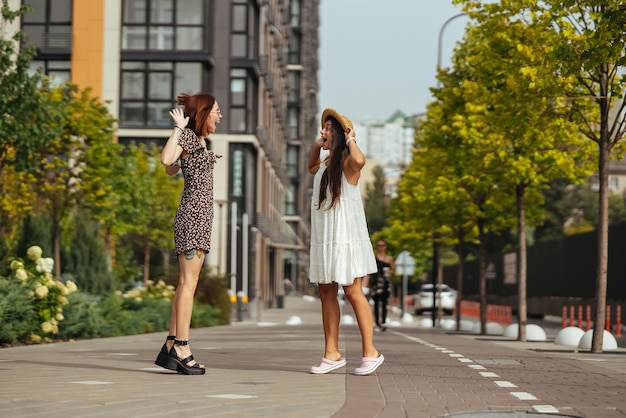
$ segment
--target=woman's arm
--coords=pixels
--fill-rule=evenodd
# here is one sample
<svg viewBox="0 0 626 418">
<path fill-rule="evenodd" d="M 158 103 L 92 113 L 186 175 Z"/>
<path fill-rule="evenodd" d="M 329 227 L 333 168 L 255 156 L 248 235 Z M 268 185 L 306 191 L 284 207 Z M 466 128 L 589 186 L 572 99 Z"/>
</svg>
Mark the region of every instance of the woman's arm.
<svg viewBox="0 0 626 418">
<path fill-rule="evenodd" d="M 310 154 L 308 167 L 310 174 L 314 174 L 318 171 L 320 163 L 320 151 L 323 142 L 323 138 L 318 138 L 315 142 L 312 149 Z"/>
<path fill-rule="evenodd" d="M 170 115 L 174 121 L 175 125 L 174 130 L 168 139 L 162 151 L 161 158 L 161 163 L 167 167 L 172 165 L 179 158 L 183 151 L 182 147 L 179 145 L 178 141 L 183 132 L 184 129 L 187 125 L 189 118 L 184 116 L 183 110 L 179 109 L 173 109 L 170 113 Z M 169 175 L 170 170 L 165 170 Z M 176 167 L 176 172 L 179 170 Z"/>
<path fill-rule="evenodd" d="M 353 185 L 356 185 L 360 176 L 360 171 L 365 166 L 366 159 L 356 142 L 354 130 L 352 130 L 346 134 L 346 144 L 349 152 L 344 163 L 344 173 L 349 183 Z"/>
</svg>

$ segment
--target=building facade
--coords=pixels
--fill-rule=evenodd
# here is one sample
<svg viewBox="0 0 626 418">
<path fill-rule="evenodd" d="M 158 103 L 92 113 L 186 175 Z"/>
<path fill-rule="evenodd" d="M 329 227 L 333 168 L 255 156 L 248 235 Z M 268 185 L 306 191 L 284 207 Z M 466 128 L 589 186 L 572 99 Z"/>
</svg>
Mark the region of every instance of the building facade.
<svg viewBox="0 0 626 418">
<path fill-rule="evenodd" d="M 162 145 L 172 132 L 172 122 L 168 113 L 176 104 L 176 97 L 181 93 L 209 92 L 218 99 L 224 119 L 208 142 L 214 153 L 224 156 L 216 163 L 214 191 L 215 211 L 211 254 L 206 258 L 210 271 L 231 276 L 231 292 L 241 292 L 268 307 L 281 304 L 284 278 L 296 283 L 308 270 L 308 257 L 310 194 L 300 180 L 306 172 L 307 152 L 318 131 L 317 122 L 319 0 L 26 0 L 34 9 L 14 25 L 25 32 L 29 44 L 38 47 L 32 69 L 41 68 L 58 83 L 69 80 L 83 89 L 90 86 L 118 121 L 117 137 L 120 143 L 150 142 Z M 20 6 L 21 0 L 8 0 L 12 10 Z"/>
</svg>

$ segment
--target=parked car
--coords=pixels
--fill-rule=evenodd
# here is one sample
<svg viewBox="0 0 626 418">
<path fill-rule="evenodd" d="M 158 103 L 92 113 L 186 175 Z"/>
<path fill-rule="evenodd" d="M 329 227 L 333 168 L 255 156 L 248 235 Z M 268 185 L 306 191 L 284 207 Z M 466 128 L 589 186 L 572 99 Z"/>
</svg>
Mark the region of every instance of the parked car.
<svg viewBox="0 0 626 418">
<path fill-rule="evenodd" d="M 419 315 L 426 311 L 431 311 L 433 306 L 433 284 L 429 283 L 425 284 L 422 284 L 418 293 L 414 295 L 413 304 L 415 307 L 415 314 Z M 455 308 L 457 296 L 457 291 L 445 284 L 437 285 L 436 302 L 436 307 L 442 306 L 443 311 L 447 314 L 452 314 L 454 308 Z"/>
</svg>

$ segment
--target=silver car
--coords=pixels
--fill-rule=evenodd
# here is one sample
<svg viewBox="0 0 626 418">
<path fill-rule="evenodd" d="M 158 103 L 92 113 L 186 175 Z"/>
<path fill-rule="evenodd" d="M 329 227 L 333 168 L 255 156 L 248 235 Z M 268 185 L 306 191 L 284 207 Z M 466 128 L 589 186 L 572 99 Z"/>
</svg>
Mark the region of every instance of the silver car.
<svg viewBox="0 0 626 418">
<path fill-rule="evenodd" d="M 457 291 L 445 284 L 437 285 L 436 302 L 436 307 L 442 306 L 443 311 L 447 314 L 452 314 L 456 304 L 457 295 Z M 426 311 L 431 311 L 433 306 L 433 284 L 427 283 L 422 285 L 418 293 L 414 295 L 413 304 L 415 307 L 415 314 L 419 315 Z"/>
</svg>

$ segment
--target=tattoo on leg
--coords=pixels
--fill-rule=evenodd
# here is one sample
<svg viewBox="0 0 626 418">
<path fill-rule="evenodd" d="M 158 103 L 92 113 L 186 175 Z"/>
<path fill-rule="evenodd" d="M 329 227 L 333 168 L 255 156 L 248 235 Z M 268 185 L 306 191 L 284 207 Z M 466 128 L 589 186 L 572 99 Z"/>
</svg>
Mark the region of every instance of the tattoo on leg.
<svg viewBox="0 0 626 418">
<path fill-rule="evenodd" d="M 192 260 L 196 252 L 196 250 L 190 250 L 184 253 L 184 255 L 185 259 L 189 261 L 190 260 Z"/>
</svg>

